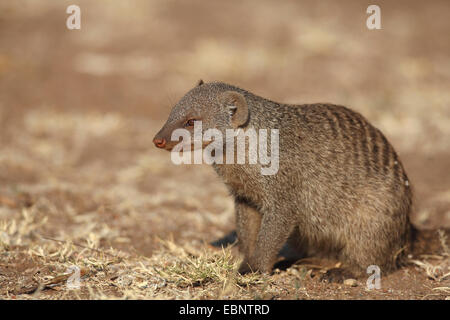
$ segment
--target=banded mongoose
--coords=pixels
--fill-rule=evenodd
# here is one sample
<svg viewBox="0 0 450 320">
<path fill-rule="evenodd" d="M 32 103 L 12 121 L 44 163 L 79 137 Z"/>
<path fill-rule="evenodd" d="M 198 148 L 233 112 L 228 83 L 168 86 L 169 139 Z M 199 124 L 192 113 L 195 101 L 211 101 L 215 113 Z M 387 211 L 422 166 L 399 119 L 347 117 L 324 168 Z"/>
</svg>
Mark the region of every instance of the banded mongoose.
<svg viewBox="0 0 450 320">
<path fill-rule="evenodd" d="M 193 126 L 198 119 L 202 121 L 202 129 L 216 128 L 225 134 L 226 129 L 279 129 L 279 171 L 273 175 L 261 175 L 259 164 L 213 164 L 214 169 L 223 180 L 234 199 L 239 249 L 245 256 L 238 272 L 256 271 L 270 273 L 276 260 L 278 252 L 286 241 L 300 249 L 305 255 L 337 258 L 341 262 L 344 270 L 355 276 L 362 276 L 370 265 L 378 265 L 384 275 L 397 267 L 397 259 L 409 244 L 412 227 L 408 218 L 412 202 L 411 187 L 404 168 L 394 149 L 380 130 L 371 125 L 362 115 L 343 106 L 319 103 L 315 104 L 289 105 L 271 101 L 234 86 L 219 82 L 205 83 L 201 80 L 197 86 L 188 92 L 172 109 L 168 119 L 153 141 L 156 146 L 170 151 L 179 141 L 171 141 L 171 134 L 175 129 L 184 128 L 193 133 Z"/>
</svg>

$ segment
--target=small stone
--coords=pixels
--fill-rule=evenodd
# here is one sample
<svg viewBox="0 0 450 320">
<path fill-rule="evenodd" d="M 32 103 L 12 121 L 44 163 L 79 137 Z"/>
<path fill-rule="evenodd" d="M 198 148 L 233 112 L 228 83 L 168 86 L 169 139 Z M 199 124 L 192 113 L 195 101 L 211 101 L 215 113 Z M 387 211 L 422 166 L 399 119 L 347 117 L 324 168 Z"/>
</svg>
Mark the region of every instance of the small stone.
<svg viewBox="0 0 450 320">
<path fill-rule="evenodd" d="M 293 276 L 298 276 L 300 275 L 298 270 L 294 268 L 288 268 L 287 270 L 288 274 L 295 275 Z"/>
<path fill-rule="evenodd" d="M 358 284 L 356 280 L 354 279 L 348 279 L 344 280 L 344 285 L 352 287 L 356 287 Z"/>
</svg>

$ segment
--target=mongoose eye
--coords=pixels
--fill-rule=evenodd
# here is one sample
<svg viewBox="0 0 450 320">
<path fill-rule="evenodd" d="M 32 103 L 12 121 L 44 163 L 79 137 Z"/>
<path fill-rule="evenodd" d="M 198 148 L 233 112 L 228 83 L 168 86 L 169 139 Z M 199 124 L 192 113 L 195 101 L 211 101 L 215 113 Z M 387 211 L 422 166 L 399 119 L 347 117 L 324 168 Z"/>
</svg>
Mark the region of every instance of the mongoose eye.
<svg viewBox="0 0 450 320">
<path fill-rule="evenodd" d="M 190 119 L 186 121 L 184 127 L 192 127 L 194 126 L 194 122 L 197 120 L 194 119 Z"/>
</svg>

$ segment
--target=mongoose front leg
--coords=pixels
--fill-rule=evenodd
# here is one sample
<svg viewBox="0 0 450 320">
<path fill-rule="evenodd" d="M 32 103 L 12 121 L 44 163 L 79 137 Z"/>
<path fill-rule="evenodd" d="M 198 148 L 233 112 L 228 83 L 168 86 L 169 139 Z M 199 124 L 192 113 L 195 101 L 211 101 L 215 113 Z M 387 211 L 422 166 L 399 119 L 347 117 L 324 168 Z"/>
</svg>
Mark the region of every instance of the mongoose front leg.
<svg viewBox="0 0 450 320">
<path fill-rule="evenodd" d="M 290 235 L 295 225 L 293 221 L 273 212 L 267 212 L 263 216 L 254 251 L 250 253 L 248 261 L 244 261 L 239 270 L 239 272 L 244 273 L 250 271 L 258 271 L 264 273 L 270 273 L 276 260 L 279 251 Z"/>
<path fill-rule="evenodd" d="M 250 254 L 254 251 L 261 223 L 262 215 L 246 201 L 243 199 L 236 199 L 235 202 L 236 224 L 236 228 L 238 239 L 239 247 L 241 252 L 244 256 L 244 260 L 243 265 L 247 265 Z"/>
</svg>

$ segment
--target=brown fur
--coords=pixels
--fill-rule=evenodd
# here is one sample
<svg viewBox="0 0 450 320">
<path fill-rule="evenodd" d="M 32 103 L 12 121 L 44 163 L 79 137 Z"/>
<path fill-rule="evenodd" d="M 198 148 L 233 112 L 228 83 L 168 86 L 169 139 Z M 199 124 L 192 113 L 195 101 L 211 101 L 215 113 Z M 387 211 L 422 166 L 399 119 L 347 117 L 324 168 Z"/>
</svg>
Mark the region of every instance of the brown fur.
<svg viewBox="0 0 450 320">
<path fill-rule="evenodd" d="M 262 129 L 280 129 L 279 172 L 274 175 L 265 176 L 260 174 L 260 165 L 240 164 L 213 164 L 214 169 L 224 181 L 235 201 L 237 232 L 240 248 L 245 257 L 240 272 L 253 271 L 270 272 L 280 249 L 287 240 L 308 255 L 332 256 L 338 259 L 356 275 L 363 273 L 369 265 L 378 265 L 384 274 L 396 268 L 396 260 L 410 243 L 410 228 L 409 215 L 412 199 L 411 187 L 404 169 L 394 149 L 381 132 L 370 124 L 362 115 L 345 107 L 331 104 L 315 104 L 293 105 L 281 104 L 262 98 L 242 89 L 223 83 L 206 83 L 202 82 L 183 97 L 172 110 L 168 120 L 155 139 L 168 141 L 163 147 L 170 150 L 175 142 L 170 142 L 170 133 L 177 128 L 181 128 L 188 119 L 203 120 L 203 130 L 214 127 L 225 133 L 225 129 L 236 127 Z M 227 108 L 231 101 L 239 105 L 233 114 Z M 240 111 L 242 102 L 248 110 Z"/>
</svg>

